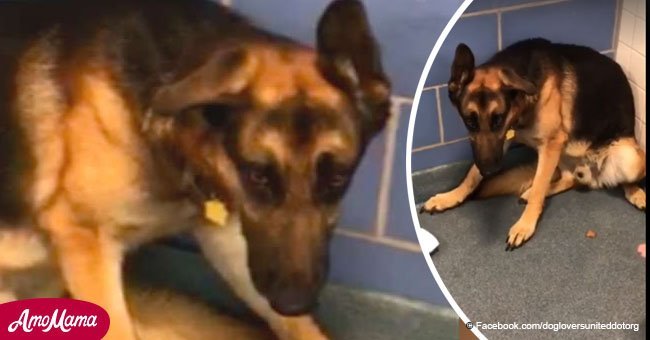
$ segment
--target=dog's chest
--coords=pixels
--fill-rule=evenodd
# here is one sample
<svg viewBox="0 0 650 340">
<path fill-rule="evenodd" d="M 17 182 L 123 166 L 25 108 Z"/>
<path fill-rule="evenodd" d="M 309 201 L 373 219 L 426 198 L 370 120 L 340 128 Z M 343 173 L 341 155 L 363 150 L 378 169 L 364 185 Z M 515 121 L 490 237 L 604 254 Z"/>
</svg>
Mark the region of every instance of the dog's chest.
<svg viewBox="0 0 650 340">
<path fill-rule="evenodd" d="M 540 146 L 540 139 L 537 134 L 537 131 L 533 128 L 527 128 L 525 129 L 517 129 L 515 133 L 514 140 L 516 142 L 530 147 L 536 149 Z"/>
<path fill-rule="evenodd" d="M 180 188 L 180 177 L 174 177 L 153 154 L 139 131 L 139 126 L 126 106 L 120 105 L 120 98 L 108 92 L 101 108 L 81 107 L 70 114 L 66 131 L 69 137 L 68 150 L 69 165 L 65 171 L 64 187 L 69 190 L 71 198 L 91 211 L 100 224 L 110 224 L 121 237 L 130 242 L 139 242 L 190 227 L 200 212 Z"/>
</svg>

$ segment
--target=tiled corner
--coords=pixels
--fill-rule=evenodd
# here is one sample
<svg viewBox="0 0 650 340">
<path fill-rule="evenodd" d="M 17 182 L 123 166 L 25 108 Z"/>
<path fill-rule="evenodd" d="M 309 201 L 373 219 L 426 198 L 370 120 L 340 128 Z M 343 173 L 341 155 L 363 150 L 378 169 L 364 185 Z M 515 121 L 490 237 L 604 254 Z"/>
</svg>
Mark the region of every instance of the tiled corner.
<svg viewBox="0 0 650 340">
<path fill-rule="evenodd" d="M 438 106 L 438 102 L 435 90 L 427 90 L 422 92 L 419 103 L 417 115 L 417 123 L 414 127 L 413 138 L 413 148 L 424 146 L 441 142 L 440 127 Z"/>
<path fill-rule="evenodd" d="M 637 119 L 635 129 L 635 134 L 638 141 L 642 148 L 645 150 L 646 145 L 646 123 L 641 121 Z"/>
<path fill-rule="evenodd" d="M 620 65 L 625 73 L 629 78 L 629 67 L 632 49 L 625 44 L 621 42 L 619 42 L 616 49 L 616 54 L 615 58 L 616 62 Z"/>
<path fill-rule="evenodd" d="M 618 41 L 616 51 L 616 60 L 621 66 L 628 77 L 634 95 L 636 115 L 636 125 L 635 127 L 637 139 L 645 150 L 646 106 L 646 71 L 645 30 L 646 21 L 645 8 L 646 10 L 645 0 L 624 0 L 620 13 L 618 35 L 615 39 Z"/>
<path fill-rule="evenodd" d="M 632 37 L 631 47 L 637 51 L 646 51 L 646 42 L 645 38 L 646 30 L 646 24 L 645 20 L 637 17 L 636 19 L 635 17 L 633 39 Z"/>
<path fill-rule="evenodd" d="M 594 48 L 599 51 L 612 49 L 612 40 L 616 15 L 616 0 L 574 0 L 542 6 L 522 9 L 515 11 L 504 12 L 502 16 L 502 38 L 504 47 L 523 39 L 534 37 L 543 37 L 555 42 L 576 43 Z"/>
<path fill-rule="evenodd" d="M 644 55 L 640 54 L 637 50 L 633 49 L 630 55 L 629 66 L 628 64 L 629 72 L 629 79 L 635 84 L 641 87 L 641 88 L 645 88 L 646 81 L 646 77 L 645 68 L 646 59 Z"/>
<path fill-rule="evenodd" d="M 619 42 L 625 43 L 629 46 L 631 46 L 634 39 L 635 21 L 635 16 L 630 12 L 624 9 L 621 13 L 619 28 L 619 33 L 618 38 Z"/>
</svg>

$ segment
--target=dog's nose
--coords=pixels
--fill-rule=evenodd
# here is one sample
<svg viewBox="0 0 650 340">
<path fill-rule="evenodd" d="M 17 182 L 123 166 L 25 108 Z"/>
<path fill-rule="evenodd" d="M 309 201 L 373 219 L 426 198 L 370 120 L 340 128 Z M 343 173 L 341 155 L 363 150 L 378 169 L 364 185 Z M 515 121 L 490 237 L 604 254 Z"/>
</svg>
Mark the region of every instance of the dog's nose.
<svg viewBox="0 0 650 340">
<path fill-rule="evenodd" d="M 493 175 L 500 170 L 500 165 L 498 164 L 493 164 L 486 166 L 484 165 L 479 167 L 479 171 L 483 177 L 488 177 L 492 175 Z"/>
<path fill-rule="evenodd" d="M 286 316 L 297 316 L 309 313 L 313 308 L 316 302 L 315 300 L 315 296 L 305 291 L 289 289 L 281 291 L 274 294 L 269 299 L 272 308 L 279 313 Z"/>
</svg>

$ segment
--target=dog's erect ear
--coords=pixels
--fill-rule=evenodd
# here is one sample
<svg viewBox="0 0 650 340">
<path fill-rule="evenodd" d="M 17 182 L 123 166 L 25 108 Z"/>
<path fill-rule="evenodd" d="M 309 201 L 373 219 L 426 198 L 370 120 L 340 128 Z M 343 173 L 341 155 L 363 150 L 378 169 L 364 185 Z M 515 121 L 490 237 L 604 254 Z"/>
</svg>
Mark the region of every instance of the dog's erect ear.
<svg viewBox="0 0 650 340">
<path fill-rule="evenodd" d="M 508 88 L 523 92 L 528 95 L 534 95 L 537 91 L 537 87 L 530 81 L 519 75 L 513 70 L 509 68 L 504 68 L 499 71 L 499 76 L 504 85 Z"/>
<path fill-rule="evenodd" d="M 462 43 L 457 46 L 451 69 L 451 75 L 448 84 L 449 98 L 455 103 L 457 102 L 464 86 L 472 80 L 474 74 L 475 62 L 474 55 L 468 46 Z"/>
<path fill-rule="evenodd" d="M 234 47 L 216 52 L 211 56 L 199 67 L 180 79 L 160 87 L 154 95 L 150 107 L 155 114 L 170 115 L 178 113 L 195 106 L 210 103 L 216 103 L 233 97 L 242 92 L 250 82 L 257 67 L 257 60 L 243 48 Z"/>
<path fill-rule="evenodd" d="M 363 115 L 362 119 L 368 136 L 373 135 L 384 127 L 390 111 L 390 84 L 382 68 L 380 51 L 372 33 L 363 4 L 356 0 L 335 0 L 328 6 L 320 20 L 317 29 L 317 43 L 319 67 L 326 79 L 352 96 Z"/>
</svg>

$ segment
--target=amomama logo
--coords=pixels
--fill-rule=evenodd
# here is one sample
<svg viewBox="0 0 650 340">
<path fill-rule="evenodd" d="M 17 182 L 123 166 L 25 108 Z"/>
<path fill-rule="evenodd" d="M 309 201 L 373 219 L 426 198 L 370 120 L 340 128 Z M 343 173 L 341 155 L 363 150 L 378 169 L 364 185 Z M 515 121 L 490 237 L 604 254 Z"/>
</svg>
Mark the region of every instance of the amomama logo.
<svg viewBox="0 0 650 340">
<path fill-rule="evenodd" d="M 0 339 L 52 340 L 61 339 L 71 340 L 76 339 L 86 339 L 91 340 L 100 339 L 107 333 L 110 322 L 108 314 L 105 310 L 98 306 L 89 302 L 71 299 L 53 298 L 41 298 L 15 301 L 10 303 L 0 304 Z"/>
</svg>

